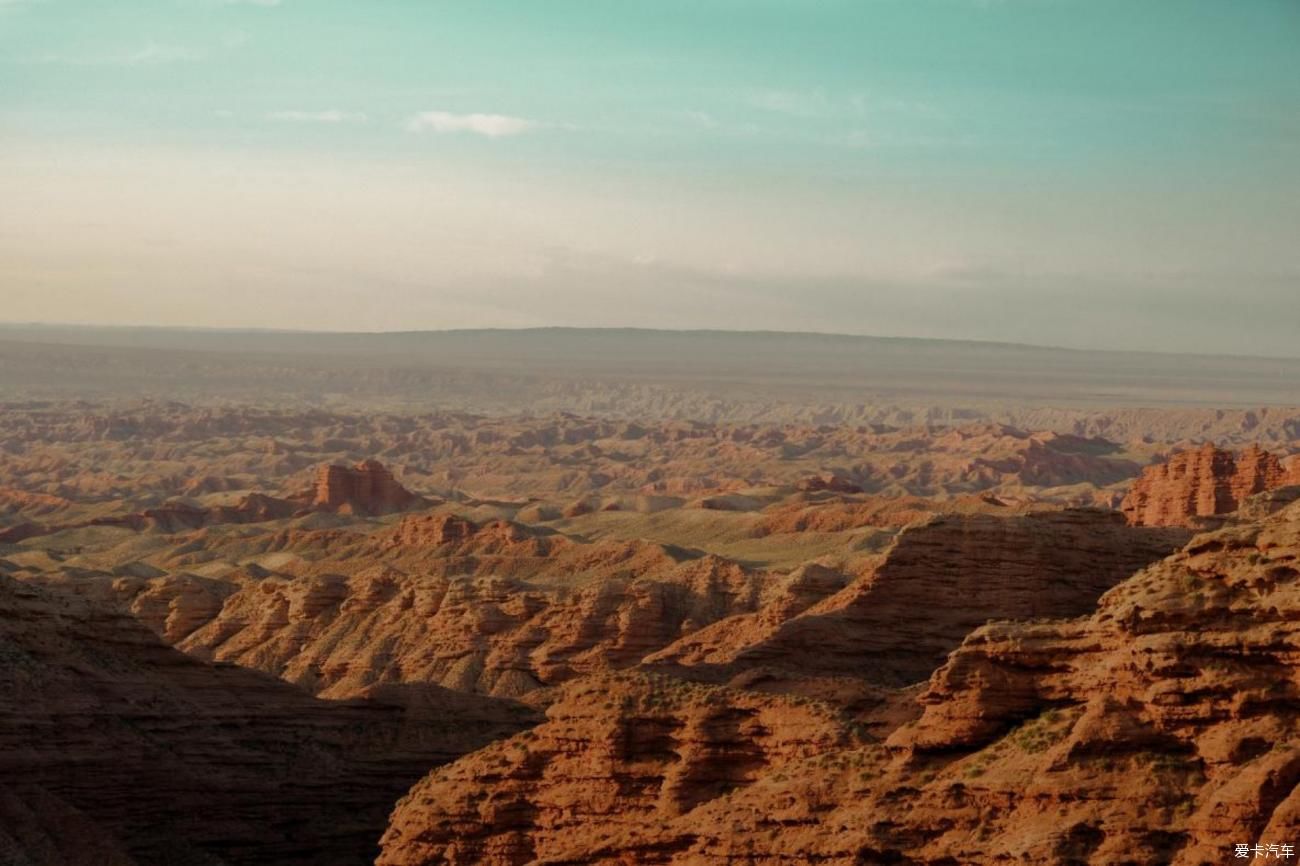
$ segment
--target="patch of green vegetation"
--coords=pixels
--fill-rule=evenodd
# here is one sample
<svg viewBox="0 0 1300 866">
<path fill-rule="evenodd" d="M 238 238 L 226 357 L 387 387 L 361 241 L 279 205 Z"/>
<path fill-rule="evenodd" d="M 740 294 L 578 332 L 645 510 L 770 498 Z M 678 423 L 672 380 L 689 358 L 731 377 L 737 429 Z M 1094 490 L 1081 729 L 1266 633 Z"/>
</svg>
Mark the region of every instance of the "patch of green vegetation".
<svg viewBox="0 0 1300 866">
<path fill-rule="evenodd" d="M 1070 724 L 1058 709 L 1048 709 L 1037 717 L 1026 722 L 1009 734 L 1008 739 L 1011 743 L 1026 753 L 1034 754 L 1042 752 L 1064 739 L 1070 729 Z"/>
</svg>

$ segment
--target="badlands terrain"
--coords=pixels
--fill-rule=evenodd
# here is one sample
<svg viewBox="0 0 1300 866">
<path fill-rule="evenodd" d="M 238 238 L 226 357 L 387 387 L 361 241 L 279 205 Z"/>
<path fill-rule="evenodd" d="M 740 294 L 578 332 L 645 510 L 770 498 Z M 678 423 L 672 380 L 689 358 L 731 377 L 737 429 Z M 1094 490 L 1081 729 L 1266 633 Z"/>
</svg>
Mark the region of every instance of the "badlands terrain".
<svg viewBox="0 0 1300 866">
<path fill-rule="evenodd" d="M 692 366 L 693 335 L 622 335 L 594 359 L 589 345 L 520 362 L 548 332 L 470 364 L 470 346 L 500 347 L 503 335 L 448 338 L 433 348 L 414 335 L 386 355 L 362 337 L 244 334 L 233 350 L 218 336 L 11 329 L 0 345 L 0 864 L 19 866 L 574 864 L 853 864 L 1214 864 L 1235 861 L 1235 845 L 1300 845 L 1300 418 L 1294 362 L 1245 359 L 1164 360 L 1133 370 L 1131 357 L 975 344 L 904 346 L 785 335 L 750 369 L 724 339 Z M 569 342 L 611 338 L 580 331 Z"/>
</svg>

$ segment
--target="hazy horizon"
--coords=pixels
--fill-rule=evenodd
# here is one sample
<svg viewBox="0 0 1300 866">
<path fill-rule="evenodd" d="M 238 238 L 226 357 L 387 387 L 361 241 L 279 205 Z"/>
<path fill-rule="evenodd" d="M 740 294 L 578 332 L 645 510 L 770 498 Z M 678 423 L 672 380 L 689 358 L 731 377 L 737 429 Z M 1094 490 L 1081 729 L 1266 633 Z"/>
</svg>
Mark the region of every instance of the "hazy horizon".
<svg viewBox="0 0 1300 866">
<path fill-rule="evenodd" d="M 739 329 L 702 326 L 691 328 L 660 328 L 631 325 L 590 326 L 552 325 L 505 327 L 492 326 L 447 328 L 370 330 L 317 329 L 265 326 L 157 325 L 130 323 L 119 324 L 67 321 L 13 321 L 0 319 L 0 331 L 50 331 L 163 332 L 245 335 L 294 335 L 306 337 L 382 337 L 493 334 L 524 334 L 541 332 L 568 331 L 586 333 L 621 332 L 673 335 L 779 336 L 878 341 L 969 344 L 1069 352 L 1094 352 L 1106 354 L 1145 354 L 1163 356 L 1224 357 L 1266 361 L 1270 360 L 1291 361 L 1300 360 L 1300 354 L 1245 352 L 1188 351 L 1091 347 L 972 338 L 925 337 L 903 334 L 881 334 L 764 328 L 756 329 Z"/>
<path fill-rule="evenodd" d="M 535 6 L 502 2 L 363 5 L 295 0 L 0 0 L 0 276 L 4 320 L 98 325 L 364 331 L 548 327 L 757 330 L 1002 342 L 1081 349 L 1293 357 L 1300 308 L 1300 51 L 1300 4 L 1279 0 L 1227 5 L 1209 0 L 870 0 L 716 0 L 592 5 L 570 0 Z"/>
</svg>

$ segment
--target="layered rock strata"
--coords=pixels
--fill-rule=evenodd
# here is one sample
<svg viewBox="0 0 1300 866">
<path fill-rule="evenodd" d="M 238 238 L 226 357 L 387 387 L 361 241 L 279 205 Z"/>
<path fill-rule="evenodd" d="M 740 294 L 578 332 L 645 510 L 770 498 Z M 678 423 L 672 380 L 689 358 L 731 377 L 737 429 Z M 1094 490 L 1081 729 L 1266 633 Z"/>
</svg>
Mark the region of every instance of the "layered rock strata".
<svg viewBox="0 0 1300 866">
<path fill-rule="evenodd" d="M 369 515 L 382 515 L 405 510 L 413 506 L 419 499 L 399 483 L 388 469 L 376 460 L 369 459 L 350 467 L 330 464 L 319 468 L 311 504 L 315 509 Z"/>
<path fill-rule="evenodd" d="M 666 677 L 572 685 L 539 728 L 430 774 L 399 803 L 383 841 L 382 866 L 559 864 L 677 866 L 824 864 L 830 866 L 1044 863 L 1048 866 L 1206 866 L 1234 861 L 1237 845 L 1294 846 L 1300 824 L 1300 505 L 1264 519 L 1205 534 L 1108 591 L 1090 616 L 985 625 L 968 637 L 925 687 L 919 720 L 898 724 L 883 742 L 830 706 L 703 686 L 685 687 Z"/>
<path fill-rule="evenodd" d="M 744 670 L 760 667 L 860 676 L 883 685 L 904 685 L 926 679 L 967 634 L 990 619 L 1073 616 L 1088 611 L 1102 593 L 1142 567 L 1174 551 L 1189 535 L 1183 530 L 1129 528 L 1117 513 L 1092 510 L 1064 510 L 1009 517 L 979 514 L 937 516 L 901 532 L 874 568 L 842 588 L 823 580 L 799 587 L 800 595 L 783 597 L 751 616 L 726 620 L 688 636 L 646 660 L 647 664 L 688 676 L 722 681 Z"/>
<path fill-rule="evenodd" d="M 561 863 L 670 863 L 690 846 L 690 839 L 667 829 L 673 821 L 689 817 L 704 804 L 725 800 L 761 780 L 846 745 L 852 738 L 829 709 L 807 702 L 686 684 L 669 679 L 627 674 L 586 679 L 569 687 L 549 710 L 547 722 L 528 734 L 494 746 L 424 779 L 396 806 L 377 866 Z"/>
<path fill-rule="evenodd" d="M 1179 452 L 1165 462 L 1146 467 L 1121 504 L 1121 509 L 1133 525 L 1156 526 L 1207 526 L 1207 519 L 1233 512 L 1250 496 L 1289 485 L 1300 485 L 1300 460 L 1285 462 L 1275 454 L 1253 445 L 1238 453 L 1220 449 L 1209 442 L 1199 449 Z"/>
</svg>

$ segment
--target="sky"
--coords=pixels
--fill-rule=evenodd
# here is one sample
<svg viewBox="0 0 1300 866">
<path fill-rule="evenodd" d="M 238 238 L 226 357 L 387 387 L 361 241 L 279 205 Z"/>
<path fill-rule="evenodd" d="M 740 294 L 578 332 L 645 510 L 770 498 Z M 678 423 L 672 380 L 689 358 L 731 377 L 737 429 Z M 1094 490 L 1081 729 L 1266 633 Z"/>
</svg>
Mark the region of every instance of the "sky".
<svg viewBox="0 0 1300 866">
<path fill-rule="evenodd" d="M 1300 356 L 1300 1 L 1282 0 L 468 0 L 0 0 L 0 320 L 336 330 L 394 330 L 561 325 L 794 330 L 1011 341 L 1078 347 Z"/>
</svg>

